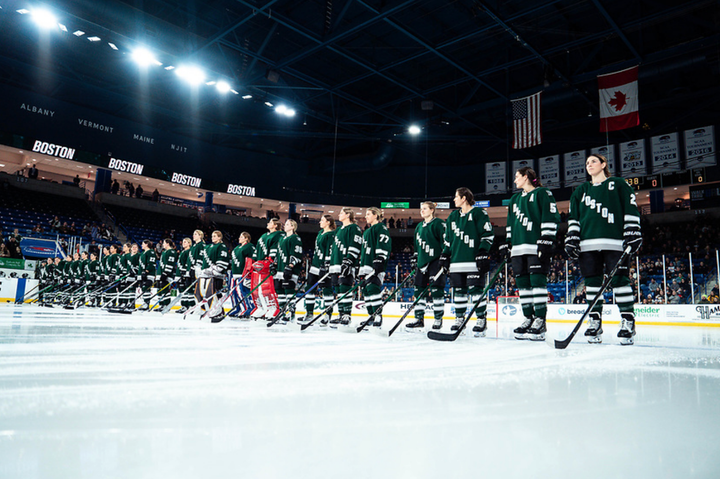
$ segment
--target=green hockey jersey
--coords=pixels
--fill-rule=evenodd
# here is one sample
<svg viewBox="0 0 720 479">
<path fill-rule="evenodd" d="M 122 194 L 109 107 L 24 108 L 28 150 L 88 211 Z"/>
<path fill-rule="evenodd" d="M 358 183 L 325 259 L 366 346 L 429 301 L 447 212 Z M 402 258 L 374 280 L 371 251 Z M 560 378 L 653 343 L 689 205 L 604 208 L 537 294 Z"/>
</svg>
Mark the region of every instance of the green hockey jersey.
<svg viewBox="0 0 720 479">
<path fill-rule="evenodd" d="M 529 192 L 524 191 L 513 195 L 509 201 L 506 231 L 506 241 L 512 245 L 511 256 L 532 255 L 537 255 L 537 242 L 541 237 L 552 241 L 556 239 L 560 217 L 555 200 L 550 190 L 544 187 L 538 187 Z"/>
<path fill-rule="evenodd" d="M 253 244 L 248 242 L 244 245 L 239 245 L 235 247 L 231 254 L 230 262 L 233 275 L 242 275 L 245 269 L 246 259 L 254 257 L 255 248 Z"/>
<path fill-rule="evenodd" d="M 177 260 L 175 276 L 179 278 L 182 277 L 190 277 L 190 271 L 192 268 L 190 264 L 190 249 L 180 252 Z"/>
<path fill-rule="evenodd" d="M 613 250 L 622 251 L 624 230 L 629 227 L 640 227 L 640 217 L 633 189 L 621 178 L 611 177 L 601 183 L 597 184 L 590 182 L 585 183 L 576 188 L 571 197 L 569 207 L 568 234 L 579 232 L 581 252 Z"/>
<path fill-rule="evenodd" d="M 492 245 L 494 237 L 493 227 L 485 210 L 478 207 L 473 207 L 466 214 L 457 209 L 451 213 L 446 222 L 446 229 L 443 252 L 450 257 L 451 264 L 449 269 L 449 273 L 477 273 L 475 258 L 481 251 L 488 252 Z"/>
<path fill-rule="evenodd" d="M 319 275 L 320 268 L 327 264 L 329 265 L 331 251 L 335 235 L 335 230 L 326 231 L 322 230 L 316 235 L 315 244 L 310 270 L 311 274 Z"/>
<path fill-rule="evenodd" d="M 173 248 L 169 249 L 163 250 L 157 263 L 156 274 L 159 275 L 164 275 L 168 277 L 172 277 L 175 271 L 178 255 L 177 251 Z"/>
<path fill-rule="evenodd" d="M 285 233 L 280 231 L 276 231 L 274 232 L 268 232 L 262 235 L 256 246 L 253 259 L 256 261 L 263 260 L 269 258 L 276 259 L 278 252 L 278 245 Z"/>
<path fill-rule="evenodd" d="M 439 257 L 442 252 L 446 226 L 444 221 L 438 218 L 434 218 L 429 222 L 423 221 L 416 226 L 414 234 L 415 250 L 417 254 L 417 265 L 423 272 L 428 264 Z"/>
<path fill-rule="evenodd" d="M 383 268 L 381 272 L 384 272 L 386 266 L 389 258 L 392 245 L 391 237 L 387 228 L 381 221 L 366 229 L 363 235 L 363 240 L 361 252 L 359 276 L 365 276 L 371 274 L 374 270 L 373 264 L 376 259 L 381 259 L 383 263 Z"/>
<path fill-rule="evenodd" d="M 302 256 L 303 253 L 302 242 L 298 234 L 291 234 L 293 235 L 283 237 L 279 243 L 278 247 L 277 264 L 278 271 L 281 272 L 289 265 L 293 267 L 292 274 L 296 275 L 300 273 Z"/>
<path fill-rule="evenodd" d="M 154 276 L 156 273 L 156 266 L 157 258 L 154 249 L 148 249 L 139 254 L 139 259 L 138 274 L 150 276 Z"/>
<path fill-rule="evenodd" d="M 198 241 L 192 245 L 189 251 L 188 261 L 190 270 L 203 267 L 204 256 L 203 255 L 206 245 L 205 241 Z"/>
<path fill-rule="evenodd" d="M 205 249 L 203 255 L 203 268 L 206 272 L 216 277 L 220 277 L 224 275 L 228 269 L 230 260 L 227 246 L 221 241 L 217 243 L 210 243 Z"/>
<path fill-rule="evenodd" d="M 330 273 L 340 273 L 343 259 L 348 258 L 352 260 L 353 265 L 357 264 L 361 251 L 363 239 L 362 232 L 359 226 L 354 223 L 342 226 L 336 230 L 331 251 L 330 264 Z"/>
</svg>

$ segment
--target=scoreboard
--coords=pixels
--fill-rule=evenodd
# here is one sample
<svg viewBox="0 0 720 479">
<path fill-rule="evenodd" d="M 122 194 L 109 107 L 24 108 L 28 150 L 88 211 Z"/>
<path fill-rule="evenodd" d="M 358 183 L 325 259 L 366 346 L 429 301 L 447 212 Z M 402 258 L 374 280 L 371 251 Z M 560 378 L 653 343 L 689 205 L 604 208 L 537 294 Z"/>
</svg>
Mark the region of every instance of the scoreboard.
<svg viewBox="0 0 720 479">
<path fill-rule="evenodd" d="M 702 183 L 706 181 L 704 168 L 695 168 L 695 169 L 677 172 L 647 175 L 625 178 L 626 182 L 632 187 L 637 190 L 653 189 L 683 185 Z"/>
</svg>

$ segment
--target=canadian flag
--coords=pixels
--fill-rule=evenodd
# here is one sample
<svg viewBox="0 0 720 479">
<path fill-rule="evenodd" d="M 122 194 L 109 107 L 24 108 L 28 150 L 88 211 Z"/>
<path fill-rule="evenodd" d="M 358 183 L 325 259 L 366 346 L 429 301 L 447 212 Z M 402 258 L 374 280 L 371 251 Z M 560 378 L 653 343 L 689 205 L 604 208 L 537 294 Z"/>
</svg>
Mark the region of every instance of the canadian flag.
<svg viewBox="0 0 720 479">
<path fill-rule="evenodd" d="M 600 127 L 601 132 L 620 130 L 633 127 L 639 125 L 638 102 L 638 65 L 618 72 L 604 75 L 598 75 L 598 80 L 600 104 L 600 116 L 601 120 Z"/>
</svg>

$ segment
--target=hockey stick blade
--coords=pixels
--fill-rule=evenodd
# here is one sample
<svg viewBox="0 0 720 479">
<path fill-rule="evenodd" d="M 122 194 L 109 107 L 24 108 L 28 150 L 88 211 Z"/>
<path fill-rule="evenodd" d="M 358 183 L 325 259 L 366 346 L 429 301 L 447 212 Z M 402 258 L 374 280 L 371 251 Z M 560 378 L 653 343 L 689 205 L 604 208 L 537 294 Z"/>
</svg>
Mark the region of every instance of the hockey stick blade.
<svg viewBox="0 0 720 479">
<path fill-rule="evenodd" d="M 615 275 L 620 265 L 624 263 L 630 254 L 631 248 L 628 246 L 623 252 L 621 256 L 611 272 L 606 277 L 600 289 L 574 328 L 566 339 L 562 340 L 555 340 L 554 345 L 555 349 L 564 349 L 568 346 L 595 305 L 599 300 Z"/>
<path fill-rule="evenodd" d="M 503 260 L 494 273 L 490 280 L 485 287 L 478 301 L 474 305 L 472 309 L 466 314 L 462 324 L 457 330 L 450 333 L 444 333 L 437 331 L 428 331 L 427 336 L 429 339 L 437 341 L 455 341 L 462 333 L 466 327 L 471 317 L 481 302 L 487 295 L 489 289 L 494 283 L 496 279 L 506 262 L 506 260 Z"/>
</svg>

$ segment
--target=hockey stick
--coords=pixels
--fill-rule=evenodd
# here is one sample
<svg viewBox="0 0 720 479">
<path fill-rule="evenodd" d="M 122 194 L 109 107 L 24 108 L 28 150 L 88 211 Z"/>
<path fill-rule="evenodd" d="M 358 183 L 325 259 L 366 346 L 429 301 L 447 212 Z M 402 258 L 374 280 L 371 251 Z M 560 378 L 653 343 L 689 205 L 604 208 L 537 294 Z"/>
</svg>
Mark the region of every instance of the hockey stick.
<svg viewBox="0 0 720 479">
<path fill-rule="evenodd" d="M 40 287 L 40 283 L 38 281 L 38 284 L 29 291 L 25 292 L 21 297 L 21 298 L 15 301 L 15 304 L 23 304 L 25 301 L 26 296 L 30 295 L 30 293 L 32 293 L 37 289 Z"/>
<path fill-rule="evenodd" d="M 88 294 L 88 299 L 93 299 L 98 296 L 102 296 L 106 292 L 115 287 L 118 283 L 125 278 L 119 278 L 111 283 L 110 286 L 107 286 L 107 283 L 93 291 Z M 79 307 L 75 308 L 76 309 L 83 308 L 86 304 L 87 301 L 77 306 Z M 103 306 L 103 304 L 99 306 Z"/>
<path fill-rule="evenodd" d="M 194 287 L 197 282 L 198 282 L 199 278 L 193 281 L 187 288 L 178 294 L 174 300 L 173 300 L 159 312 L 163 315 L 170 311 L 177 303 L 181 301 L 183 296 L 192 288 Z"/>
<path fill-rule="evenodd" d="M 42 289 L 35 294 L 36 297 L 28 299 L 28 304 L 32 304 L 34 302 L 39 301 L 40 295 L 55 288 L 58 285 L 50 285 Z M 24 304 L 26 300 L 24 297 L 23 300 L 20 304 Z"/>
<path fill-rule="evenodd" d="M 629 245 L 625 249 L 610 273 L 606 275 L 600 289 L 572 331 L 567 338 L 561 341 L 556 339 L 554 342 L 555 349 L 565 349 L 569 344 L 579 330 L 582 324 L 593 308 L 602 296 L 605 290 L 606 290 L 621 264 L 625 262 L 630 254 L 631 248 Z"/>
<path fill-rule="evenodd" d="M 504 259 L 500 265 L 499 265 L 481 294 L 480 297 L 473 307 L 465 316 L 461 325 L 456 331 L 449 333 L 442 333 L 438 331 L 429 331 L 427 335 L 429 339 L 440 341 L 455 341 L 463 331 L 470 319 L 472 315 L 483 300 L 486 299 L 486 296 L 490 288 L 494 283 L 497 277 L 506 263 L 506 259 Z"/>
<path fill-rule="evenodd" d="M 397 329 L 402 323 L 409 314 L 424 296 L 428 293 L 430 289 L 445 271 L 442 267 L 435 276 L 431 278 L 429 283 L 427 287 L 420 293 L 416 299 L 405 312 L 402 316 L 396 323 L 388 332 L 387 336 L 390 337 Z"/>
<path fill-rule="evenodd" d="M 293 306 L 300 302 L 301 299 L 305 297 L 329 276 L 330 273 L 328 272 L 321 278 L 310 288 L 306 290 L 299 296 L 297 295 L 304 284 L 307 282 L 307 278 L 303 283 L 298 289 L 298 291 L 291 300 L 288 301 L 288 302 L 281 312 L 272 319 L 267 325 L 267 327 L 270 327 L 280 320 L 290 306 L 291 302 Z"/>
<path fill-rule="evenodd" d="M 408 275 L 387 297 L 375 311 L 371 314 L 367 320 L 363 322 L 356 328 L 356 332 L 359 333 L 364 330 L 366 326 L 370 324 L 378 314 L 381 314 L 384 307 L 393 297 L 405 284 L 409 279 L 413 278 L 418 270 L 414 270 L 412 274 Z"/>
<path fill-rule="evenodd" d="M 364 286 L 373 277 L 375 273 L 374 272 L 367 276 L 363 281 L 358 283 L 345 293 L 339 297 L 332 303 L 327 307 L 320 313 L 315 316 L 312 320 L 299 326 L 299 330 L 303 331 L 313 324 L 323 315 L 332 310 L 336 304 L 359 288 Z"/>
<path fill-rule="evenodd" d="M 170 286 L 171 286 L 175 284 L 175 280 L 173 279 L 172 281 L 168 282 L 168 284 L 164 286 L 160 289 L 147 300 L 147 304 L 145 305 L 146 307 L 137 308 L 136 310 L 139 311 L 149 311 L 153 308 L 150 307 L 150 302 L 164 290 Z"/>
<path fill-rule="evenodd" d="M 241 302 L 251 296 L 254 291 L 258 288 L 267 280 L 273 276 L 269 274 L 245 295 L 241 298 Z M 200 317 L 201 321 L 206 315 L 212 311 L 215 311 L 215 306 L 214 306 Z M 224 315 L 217 319 L 212 319 L 212 322 L 215 323 L 221 322 L 225 317 Z M 240 283 L 233 289 L 239 288 L 241 283 Z M 231 294 L 227 294 L 225 298 L 229 297 Z M 208 300 L 208 302 L 211 297 L 212 299 L 212 295 Z M 222 294 L 222 291 L 218 292 Z"/>
<path fill-rule="evenodd" d="M 109 312 L 125 314 L 132 314 L 136 309 L 135 305 L 139 299 L 141 299 L 144 294 L 152 290 L 156 283 L 156 280 L 153 281 L 148 287 L 144 288 L 140 287 L 140 294 L 136 293 L 132 301 L 127 305 L 121 308 L 115 309 L 108 309 Z"/>
<path fill-rule="evenodd" d="M 107 303 L 111 303 L 114 301 L 118 301 L 121 295 L 135 286 L 138 282 L 140 281 L 136 280 L 127 287 L 121 291 L 114 294 L 114 300 L 109 298 L 107 302 L 101 305 L 101 309 L 109 310 Z M 115 281 L 114 285 L 107 289 L 111 289 L 113 287 L 118 286 L 122 279 L 120 279 Z M 111 292 L 111 298 L 112 298 L 113 294 Z"/>
</svg>

